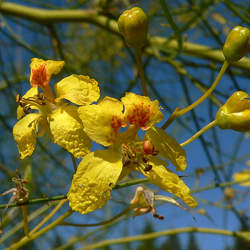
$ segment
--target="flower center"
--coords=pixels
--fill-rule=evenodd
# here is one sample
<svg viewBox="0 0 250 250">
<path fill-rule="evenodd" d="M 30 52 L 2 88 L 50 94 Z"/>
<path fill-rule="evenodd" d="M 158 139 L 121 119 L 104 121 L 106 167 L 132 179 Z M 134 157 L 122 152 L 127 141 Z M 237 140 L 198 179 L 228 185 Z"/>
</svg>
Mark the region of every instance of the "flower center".
<svg viewBox="0 0 250 250">
<path fill-rule="evenodd" d="M 148 121 L 150 120 L 151 112 L 151 104 L 145 105 L 144 101 L 139 104 L 134 104 L 132 108 L 127 116 L 127 118 L 130 124 L 142 128 L 146 128 L 147 126 Z"/>
<path fill-rule="evenodd" d="M 24 98 L 26 97 L 22 97 L 18 94 L 16 98 L 16 101 L 22 108 L 25 114 L 31 113 L 30 112 L 33 107 L 33 109 L 35 108 L 39 110 L 43 113 L 43 112 L 47 112 L 46 113 L 56 108 L 54 104 L 49 102 L 45 96 L 41 93 L 37 94 L 39 95 L 33 95 L 35 96 Z"/>
<path fill-rule="evenodd" d="M 31 108 L 31 106 L 35 106 L 39 108 L 43 105 L 46 105 L 45 98 L 42 93 L 31 97 L 26 98 L 22 97 L 18 94 L 16 97 L 16 102 L 22 107 L 25 114 L 28 114 L 30 112 Z"/>
<path fill-rule="evenodd" d="M 126 144 L 122 144 L 122 158 L 123 166 L 126 167 L 130 166 L 132 163 L 132 165 L 143 166 L 144 171 L 146 172 L 151 170 L 153 166 L 150 163 L 149 155 L 155 156 L 158 152 L 155 150 L 154 149 L 151 153 L 145 152 L 144 145 L 146 143 L 142 142 L 135 142 L 137 143 Z"/>
</svg>

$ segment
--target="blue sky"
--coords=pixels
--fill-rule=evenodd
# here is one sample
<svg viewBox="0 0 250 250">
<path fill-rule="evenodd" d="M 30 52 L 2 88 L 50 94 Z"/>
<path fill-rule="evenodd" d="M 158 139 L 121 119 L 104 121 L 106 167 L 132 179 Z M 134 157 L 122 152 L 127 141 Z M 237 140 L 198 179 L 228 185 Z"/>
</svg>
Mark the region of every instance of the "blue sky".
<svg viewBox="0 0 250 250">
<path fill-rule="evenodd" d="M 128 219 L 127 228 L 129 235 L 140 234 L 146 220 L 151 220 L 156 231 L 188 226 L 199 227 L 224 228 L 231 230 L 238 230 L 240 224 L 234 214 L 229 211 L 225 214 L 224 210 L 199 202 L 199 208 L 204 208 L 213 221 L 195 212 L 189 213 L 171 205 L 164 205 L 160 206 L 158 212 L 165 216 L 165 220 L 161 221 L 154 219 L 150 214 L 132 219 Z M 182 86 L 174 71 L 168 64 L 160 63 L 153 59 L 147 70 L 147 74 L 162 97 L 167 99 L 168 105 L 173 109 L 177 106 L 187 106 L 187 102 L 184 94 L 182 90 Z M 183 173 L 188 176 L 183 179 L 191 189 L 195 182 L 195 178 L 193 174 L 196 168 L 200 168 L 209 169 L 209 162 L 199 140 L 196 141 L 185 147 L 188 165 L 187 170 Z M 236 132 L 216 129 L 218 138 L 222 151 L 226 153 L 222 158 L 222 162 L 228 162 L 228 159 L 236 149 L 238 150 L 237 157 L 246 156 L 249 152 L 250 144 L 248 139 L 244 139 L 235 150 L 235 144 L 241 135 Z M 13 49 L 9 49 L 5 51 L 1 48 L 1 53 L 4 60 L 4 68 L 8 71 L 11 59 L 16 61 L 16 67 L 21 69 L 28 77 L 29 71 L 29 63 L 32 56 L 27 50 L 14 44 Z M 211 242 L 213 242 L 213 250 L 219 250 L 224 248 L 225 244 L 231 245 L 234 239 L 223 236 L 203 234 L 196 234 L 196 237 L 202 250 L 211 250 Z M 44 36 L 34 33 L 29 32 L 10 20 L 6 19 L 8 24 L 23 40 L 27 45 L 31 44 L 40 39 L 45 39 Z M 209 110 L 209 103 L 207 100 L 195 110 L 200 122 L 201 128 L 211 121 L 209 114 L 214 118 L 217 110 L 215 107 L 211 113 Z M 167 132 L 174 136 L 179 143 L 183 142 L 193 134 L 186 131 L 176 122 L 168 128 Z M 213 202 L 220 202 L 223 198 L 223 194 L 220 188 L 215 189 L 196 194 L 193 196 Z M 230 95 L 237 90 L 228 76 L 224 75 L 220 83 L 216 89 L 223 93 Z M 210 70 L 188 68 L 189 72 L 197 78 L 202 80 L 207 86 L 211 85 Z M 199 187 L 207 186 L 215 181 L 214 175 L 211 171 L 207 171 L 201 176 Z M 186 34 L 196 42 L 204 45 L 215 46 L 214 42 L 204 37 L 193 38 L 192 33 Z M 187 82 L 189 92 L 193 101 L 201 96 L 201 92 L 189 82 Z M 118 72 L 116 77 L 124 82 L 131 80 L 134 74 L 133 69 L 127 68 L 127 79 L 122 72 Z M 245 78 L 237 78 L 238 85 L 245 91 L 250 93 L 249 80 Z M 6 155 L 18 155 L 14 141 L 8 141 L 9 147 L 15 148 L 15 151 L 10 153 L 8 147 L 2 147 L 1 150 Z M 196 132 L 195 126 L 191 119 L 190 112 L 180 119 Z M 120 224 L 119 230 L 113 230 L 109 236 L 110 238 L 121 237 L 121 232 L 126 228 L 124 224 Z M 13 92 L 14 94 L 18 92 L 24 93 L 29 86 L 28 82 L 23 82 L 22 86 L 15 86 Z M 233 171 L 234 173 L 246 167 L 245 163 L 249 157 L 235 164 Z M 220 162 L 211 143 L 209 150 L 216 166 Z M 76 232 L 71 229 L 59 228 L 59 232 L 65 234 L 65 238 L 70 236 Z M 71 217 L 84 222 L 90 219 L 95 221 L 94 217 L 75 215 Z M 97 217 L 112 216 L 112 212 L 104 209 L 96 214 Z M 67 193 L 70 183 L 66 183 L 58 194 L 54 189 L 52 192 L 58 195 Z M 107 72 L 107 77 L 99 86 L 104 93 L 105 84 L 109 85 L 109 72 Z M 132 191 L 137 187 L 128 188 L 128 196 L 123 198 L 125 202 L 129 202 L 129 200 L 133 195 Z M 249 208 L 250 203 L 248 198 L 243 204 L 237 205 L 237 209 Z M 204 135 L 206 142 L 213 143 L 211 130 Z M 121 85 L 118 90 L 114 91 L 113 96 L 118 97 L 126 86 Z M 0 32 L 0 42 L 9 43 L 10 40 Z M 1 115 L 7 115 L 10 111 L 8 106 L 1 110 Z M 183 245 L 185 245 L 188 237 L 187 234 L 180 235 Z M 104 74 L 107 68 L 95 68 L 100 74 Z M 206 62 L 201 59 L 191 59 L 198 64 Z M 11 126 L 15 121 L 15 117 L 10 117 L 8 121 Z M 0 103 L 4 106 L 6 96 L 1 96 Z M 163 109 L 166 120 L 169 115 L 169 110 Z M 63 6 L 66 1 L 51 1 Z M 139 94 L 140 89 L 136 86 L 131 90 Z M 238 186 L 234 187 L 240 192 L 247 190 Z M 158 31 L 151 30 L 152 35 L 162 30 L 162 25 Z M 150 88 L 149 94 L 152 98 L 156 98 Z M 48 57 L 52 56 L 51 50 L 48 50 Z M 2 30 L 9 33 L 5 25 Z M 114 215 L 118 212 L 118 208 L 114 208 Z M 44 44 L 49 44 L 49 40 L 44 40 Z M 220 98 L 221 102 L 225 102 L 225 98 Z M 10 1 L 13 2 L 21 3 L 24 1 Z M 166 35 L 167 33 L 162 32 L 161 35 Z M 109 62 L 103 62 L 104 66 Z M 36 239 L 41 241 L 45 244 L 42 239 Z M 114 207 L 113 203 L 108 203 Z M 86 232 L 86 228 L 81 231 Z M 68 158 L 65 162 L 69 162 Z M 230 177 L 227 181 L 231 181 Z"/>
</svg>

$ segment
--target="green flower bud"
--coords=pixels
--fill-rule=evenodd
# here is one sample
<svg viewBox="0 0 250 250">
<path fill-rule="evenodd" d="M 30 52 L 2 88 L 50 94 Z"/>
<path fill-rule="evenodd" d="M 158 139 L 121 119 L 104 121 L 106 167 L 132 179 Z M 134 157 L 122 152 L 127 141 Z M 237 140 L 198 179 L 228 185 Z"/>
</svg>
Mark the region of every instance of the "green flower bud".
<svg viewBox="0 0 250 250">
<path fill-rule="evenodd" d="M 231 129 L 240 132 L 245 132 L 250 131 L 250 100 L 248 100 L 249 96 L 248 94 L 242 91 L 236 91 L 219 110 L 217 113 L 216 118 L 217 125 L 222 129 Z"/>
<path fill-rule="evenodd" d="M 148 22 L 147 16 L 142 9 L 138 7 L 137 7 L 132 8 L 132 9 L 124 11 L 120 16 L 118 20 L 118 23 L 119 29 L 122 35 L 123 35 L 128 46 L 132 47 L 136 49 L 141 48 L 146 44 L 147 40 L 147 35 L 149 23 Z"/>
<path fill-rule="evenodd" d="M 225 57 L 228 62 L 238 61 L 239 60 L 250 52 L 250 31 L 247 27 L 236 26 L 228 35 L 223 48 L 223 52 Z"/>
</svg>

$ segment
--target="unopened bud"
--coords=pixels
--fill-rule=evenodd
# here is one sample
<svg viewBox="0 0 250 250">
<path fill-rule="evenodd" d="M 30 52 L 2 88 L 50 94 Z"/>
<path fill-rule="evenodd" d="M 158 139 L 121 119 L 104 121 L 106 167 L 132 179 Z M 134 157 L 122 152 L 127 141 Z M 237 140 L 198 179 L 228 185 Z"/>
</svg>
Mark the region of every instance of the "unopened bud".
<svg viewBox="0 0 250 250">
<path fill-rule="evenodd" d="M 154 146 L 150 140 L 147 140 L 143 142 L 143 150 L 146 155 L 148 155 L 153 154 L 155 150 Z"/>
<path fill-rule="evenodd" d="M 216 117 L 216 121 L 218 126 L 222 129 L 231 129 L 240 132 L 245 132 L 250 131 L 250 100 L 246 99 L 249 98 L 248 94 L 242 91 L 237 91 L 230 97 L 229 98 L 225 104 L 218 110 Z"/>
<path fill-rule="evenodd" d="M 128 46 L 132 47 L 136 49 L 141 48 L 147 43 L 147 35 L 149 23 L 148 22 L 147 16 L 142 9 L 138 7 L 134 7 L 134 8 L 124 11 L 120 16 L 118 20 L 118 23 L 119 29 L 122 35 L 123 35 Z"/>
<path fill-rule="evenodd" d="M 202 209 L 197 210 L 198 213 L 202 215 L 206 215 L 206 210 L 204 208 L 200 208 Z"/>
<path fill-rule="evenodd" d="M 224 192 L 224 196 L 226 201 L 229 202 L 233 200 L 235 196 L 235 192 L 233 188 L 229 187 L 228 187 L 226 188 L 225 188 Z"/>
<path fill-rule="evenodd" d="M 237 26 L 232 29 L 232 30 L 227 37 L 223 48 L 223 52 L 225 57 L 228 62 L 238 61 L 239 60 L 250 52 L 250 30 L 245 27 Z"/>
</svg>

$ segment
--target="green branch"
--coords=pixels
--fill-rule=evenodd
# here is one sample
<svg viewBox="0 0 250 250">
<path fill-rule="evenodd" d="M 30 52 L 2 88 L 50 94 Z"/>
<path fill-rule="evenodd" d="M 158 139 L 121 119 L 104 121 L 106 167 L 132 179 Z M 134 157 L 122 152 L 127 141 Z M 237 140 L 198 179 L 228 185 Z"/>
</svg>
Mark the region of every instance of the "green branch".
<svg viewBox="0 0 250 250">
<path fill-rule="evenodd" d="M 40 198 L 29 200 L 28 202 L 20 204 L 18 203 L 13 203 L 8 205 L 9 209 L 11 207 L 16 207 L 24 205 L 30 205 L 40 203 L 46 202 L 59 200 L 66 199 L 67 197 L 67 195 L 61 195 L 59 196 L 50 197 L 44 198 Z M 0 209 L 2 209 L 6 208 L 7 204 L 2 204 L 1 206 L 0 204 Z"/>
<path fill-rule="evenodd" d="M 218 184 L 212 184 L 208 186 L 196 189 L 196 190 L 191 191 L 191 193 L 196 193 L 206 191 L 214 188 L 221 187 L 234 186 L 232 185 L 241 184 L 247 182 L 249 182 L 250 180 L 250 178 L 242 180 L 239 181 L 227 182 L 226 182 Z"/>
<path fill-rule="evenodd" d="M 117 22 L 105 16 L 99 14 L 94 10 L 75 10 L 71 9 L 63 10 L 50 10 L 25 6 L 18 4 L 7 2 L 2 2 L 0 5 L 0 13 L 8 15 L 19 17 L 43 24 L 74 22 L 84 22 L 91 23 L 98 26 L 103 28 L 117 35 L 121 36 L 118 30 Z M 183 41 L 182 46 L 182 53 L 192 56 L 209 60 L 216 62 L 223 63 L 225 59 L 221 50 L 215 50 L 210 47 L 188 42 Z M 166 38 L 162 37 L 155 37 L 157 36 L 149 38 L 149 46 L 147 49 L 148 54 L 153 49 L 157 49 L 161 52 L 167 52 L 175 50 L 178 51 L 179 45 L 177 40 L 172 39 L 170 40 Z M 232 63 L 233 66 L 250 71 L 250 58 L 244 58 L 238 62 Z"/>
<path fill-rule="evenodd" d="M 67 199 L 67 195 L 59 195 L 61 196 L 56 196 L 52 197 L 44 198 L 33 199 L 25 203 L 20 204 L 16 203 L 9 204 L 8 207 L 15 207 L 25 205 L 29 205 L 46 202 L 54 201 L 58 200 Z M 215 188 L 222 187 L 230 186 L 234 185 L 239 184 L 250 181 L 250 178 L 247 179 L 238 181 L 237 181 L 221 183 L 222 184 L 214 184 L 204 187 L 194 190 L 190 193 L 196 193 L 201 192 Z M 116 184 L 114 188 L 112 189 L 117 189 L 124 188 L 130 186 L 148 182 L 150 181 L 146 178 L 142 179 L 138 179 L 127 182 L 126 183 Z M 2 204 L 1 206 L 0 204 L 0 209 L 2 209 L 6 208 L 7 204 Z"/>
<path fill-rule="evenodd" d="M 209 234 L 216 234 L 234 237 L 242 238 L 246 239 L 245 234 L 245 232 L 235 232 L 228 230 L 209 228 L 203 228 L 189 227 L 185 227 L 183 228 L 173 229 L 157 232 L 140 235 L 126 237 L 108 240 L 101 241 L 93 244 L 90 244 L 84 247 L 84 250 L 90 249 L 94 249 L 110 245 L 125 243 L 138 241 L 142 241 L 160 237 L 168 235 L 174 235 L 182 233 L 191 233 L 195 232 Z"/>
</svg>

